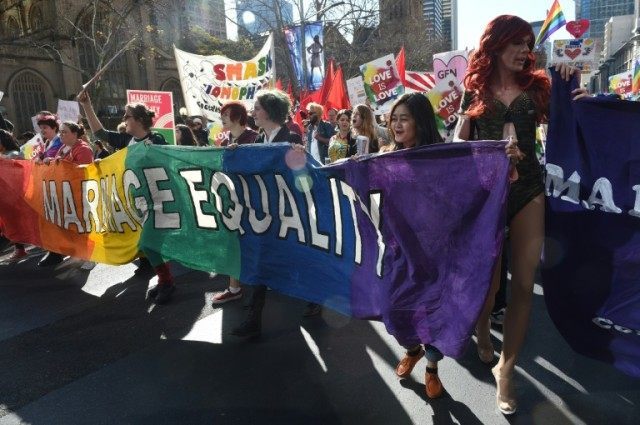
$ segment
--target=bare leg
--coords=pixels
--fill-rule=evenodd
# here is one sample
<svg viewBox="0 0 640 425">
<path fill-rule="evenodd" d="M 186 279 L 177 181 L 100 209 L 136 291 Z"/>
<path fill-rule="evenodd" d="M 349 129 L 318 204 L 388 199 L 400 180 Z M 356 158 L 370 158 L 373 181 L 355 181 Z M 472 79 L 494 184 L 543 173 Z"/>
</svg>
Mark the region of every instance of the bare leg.
<svg viewBox="0 0 640 425">
<path fill-rule="evenodd" d="M 497 365 L 492 369 L 499 386 L 498 391 L 503 401 L 512 400 L 515 410 L 515 396 L 512 385 L 512 376 L 517 358 L 524 342 L 531 309 L 535 271 L 539 263 L 544 237 L 544 196 L 540 194 L 523 208 L 511 221 L 512 276 L 511 285 L 511 298 L 506 310 L 503 328 L 504 337 L 501 356 Z"/>
<path fill-rule="evenodd" d="M 482 362 L 487 363 L 491 363 L 493 360 L 493 355 L 494 351 L 490 336 L 490 315 L 493 309 L 496 294 L 500 287 L 501 275 L 501 267 L 502 251 L 498 255 L 498 259 L 493 272 L 491 286 L 484 305 L 476 325 L 477 344 L 478 354 Z"/>
</svg>

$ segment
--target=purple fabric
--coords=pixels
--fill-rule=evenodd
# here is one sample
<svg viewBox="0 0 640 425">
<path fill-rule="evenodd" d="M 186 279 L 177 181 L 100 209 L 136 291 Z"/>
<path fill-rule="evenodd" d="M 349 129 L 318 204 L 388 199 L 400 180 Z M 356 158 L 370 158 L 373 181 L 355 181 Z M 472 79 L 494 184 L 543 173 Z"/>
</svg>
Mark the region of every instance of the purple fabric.
<svg viewBox="0 0 640 425">
<path fill-rule="evenodd" d="M 447 356 L 458 357 L 463 353 L 488 293 L 492 272 L 502 246 L 508 188 L 508 161 L 504 151 L 504 142 L 469 142 L 435 145 L 381 155 L 375 158 L 329 167 L 344 174 L 340 177 L 354 188 L 362 200 L 368 200 L 370 191 L 382 192 L 382 232 L 386 244 L 382 278 L 374 277 L 370 271 L 376 269 L 376 256 L 364 256 L 362 266 L 355 268 L 352 276 L 351 299 L 352 313 L 354 317 L 383 320 L 388 331 L 404 346 L 426 343 L 432 344 Z M 376 246 L 376 232 L 369 227 L 362 229 L 362 246 Z M 367 221 L 366 215 L 359 209 L 358 221 Z"/>
<path fill-rule="evenodd" d="M 637 139 L 640 129 L 640 103 L 602 98 L 589 98 L 571 101 L 571 90 L 577 86 L 577 81 L 564 82 L 554 73 L 547 152 L 547 191 L 545 259 L 543 273 L 545 300 L 551 317 L 560 332 L 574 350 L 582 354 L 610 363 L 627 374 L 640 378 L 640 144 Z"/>
<path fill-rule="evenodd" d="M 59 136 L 57 135 L 56 135 L 46 150 L 43 155 L 43 158 L 55 158 L 58 152 L 63 145 Z"/>
</svg>

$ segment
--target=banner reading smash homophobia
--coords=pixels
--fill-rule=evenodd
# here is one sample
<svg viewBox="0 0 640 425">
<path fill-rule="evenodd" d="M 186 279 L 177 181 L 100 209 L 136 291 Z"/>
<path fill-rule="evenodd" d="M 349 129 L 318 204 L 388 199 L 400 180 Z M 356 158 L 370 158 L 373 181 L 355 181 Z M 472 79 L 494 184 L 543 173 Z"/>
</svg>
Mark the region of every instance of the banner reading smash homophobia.
<svg viewBox="0 0 640 425">
<path fill-rule="evenodd" d="M 140 248 L 152 259 L 177 261 L 191 268 L 232 275 L 247 283 L 262 283 L 286 294 L 322 304 L 355 317 L 381 320 L 402 344 L 432 343 L 448 356 L 461 356 L 486 297 L 493 266 L 501 246 L 507 190 L 508 163 L 502 142 L 475 142 L 429 146 L 323 167 L 286 145 L 251 145 L 230 149 L 134 145 L 86 168 L 36 165 L 28 161 L 0 160 L 0 179 L 10 196 L 0 198 L 0 216 L 9 237 L 16 241 L 34 243 L 54 251 L 114 264 L 129 262 Z"/>
<path fill-rule="evenodd" d="M 186 107 L 190 116 L 203 116 L 212 121 L 220 121 L 220 109 L 227 101 L 242 101 L 248 109 L 252 109 L 256 93 L 262 88 L 267 88 L 273 76 L 273 39 L 271 34 L 259 53 L 253 58 L 247 61 L 236 61 L 220 55 L 210 56 L 203 56 L 190 53 L 174 48 L 175 55 Z"/>
<path fill-rule="evenodd" d="M 554 73 L 552 86 L 551 115 L 547 142 L 546 189 L 547 196 L 545 258 L 543 271 L 545 299 L 552 319 L 568 343 L 578 352 L 613 364 L 627 374 L 640 377 L 640 145 L 637 140 L 640 129 L 640 105 L 636 102 L 597 98 L 589 98 L 571 101 L 571 89 L 577 87 L 577 82 L 566 83 Z"/>
</svg>

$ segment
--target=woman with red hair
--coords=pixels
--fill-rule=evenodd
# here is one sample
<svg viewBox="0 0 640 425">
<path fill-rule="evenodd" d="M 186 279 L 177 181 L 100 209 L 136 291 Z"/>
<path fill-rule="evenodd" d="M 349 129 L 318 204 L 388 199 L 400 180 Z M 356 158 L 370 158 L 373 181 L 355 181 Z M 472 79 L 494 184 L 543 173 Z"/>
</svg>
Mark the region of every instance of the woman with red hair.
<svg viewBox="0 0 640 425">
<path fill-rule="evenodd" d="M 501 15 L 490 21 L 481 38 L 479 48 L 472 54 L 464 81 L 466 89 L 455 137 L 458 140 L 509 140 L 506 150 L 514 166 L 511 175 L 512 183 L 508 198 L 508 225 L 510 229 L 512 278 L 511 299 L 504 318 L 502 351 L 498 363 L 492 370 L 497 386 L 497 407 L 504 414 L 514 414 L 517 408 L 512 377 L 517 356 L 523 344 L 531 308 L 535 272 L 540 259 L 544 235 L 544 187 L 542 170 L 535 154 L 536 125 L 546 122 L 548 116 L 551 84 L 545 70 L 535 70 L 534 37 L 530 24 L 517 16 Z M 500 280 L 500 263 L 494 273 L 492 286 L 476 327 L 478 355 L 483 362 L 492 363 L 494 352 L 490 336 L 490 315 Z M 555 67 L 565 80 L 569 79 L 575 69 L 565 65 Z M 583 89 L 575 89 L 574 100 L 587 94 Z"/>
</svg>

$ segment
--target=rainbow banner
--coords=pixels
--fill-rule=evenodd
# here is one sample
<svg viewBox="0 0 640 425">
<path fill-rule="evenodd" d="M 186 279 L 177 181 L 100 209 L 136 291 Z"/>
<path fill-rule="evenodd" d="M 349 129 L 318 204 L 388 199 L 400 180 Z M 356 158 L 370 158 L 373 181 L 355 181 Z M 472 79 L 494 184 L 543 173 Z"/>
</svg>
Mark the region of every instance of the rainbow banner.
<svg viewBox="0 0 640 425">
<path fill-rule="evenodd" d="M 0 217 L 4 233 L 13 241 L 35 244 L 56 252 L 110 264 L 127 263 L 142 251 L 154 262 L 173 260 L 191 268 L 231 275 L 248 284 L 265 284 L 282 293 L 318 303 L 355 317 L 382 320 L 401 344 L 432 343 L 447 355 L 457 357 L 463 353 L 487 294 L 492 273 L 502 242 L 508 186 L 508 163 L 502 141 L 434 145 L 320 167 L 305 154 L 285 144 L 241 146 L 235 149 L 135 145 L 84 168 L 68 164 L 38 165 L 28 161 L 0 160 L 0 178 L 5 194 L 0 200 Z"/>
<path fill-rule="evenodd" d="M 535 45 L 538 46 L 545 42 L 552 34 L 563 27 L 566 23 L 565 18 L 558 0 L 554 0 L 553 4 L 551 8 L 548 12 L 545 20 L 535 41 Z"/>
<path fill-rule="evenodd" d="M 640 93 L 640 58 L 635 58 L 634 60 L 633 69 L 632 93 Z"/>
</svg>

